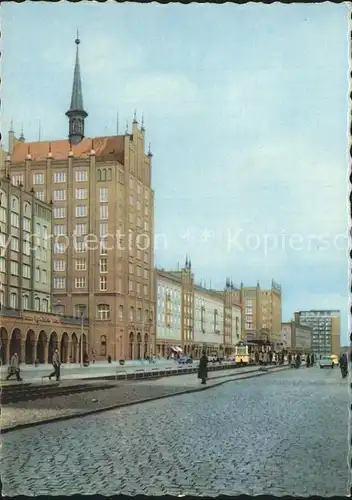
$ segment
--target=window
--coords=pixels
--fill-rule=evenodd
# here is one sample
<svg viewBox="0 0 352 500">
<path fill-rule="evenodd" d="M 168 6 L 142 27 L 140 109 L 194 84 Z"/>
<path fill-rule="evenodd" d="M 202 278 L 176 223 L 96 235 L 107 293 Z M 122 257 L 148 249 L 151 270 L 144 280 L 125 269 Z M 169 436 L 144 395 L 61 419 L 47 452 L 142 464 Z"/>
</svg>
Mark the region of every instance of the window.
<svg viewBox="0 0 352 500">
<path fill-rule="evenodd" d="M 41 271 L 39 267 L 37 267 L 36 270 L 35 275 L 37 283 L 38 282 L 42 281 L 41 280 Z"/>
<path fill-rule="evenodd" d="M 19 263 L 15 261 L 11 261 L 10 266 L 10 273 L 13 275 L 18 276 L 19 274 Z"/>
<path fill-rule="evenodd" d="M 108 262 L 107 258 L 101 258 L 100 261 L 100 273 L 107 273 L 108 271 Z"/>
<path fill-rule="evenodd" d="M 144 230 L 147 231 L 149 230 L 149 226 L 148 221 L 144 221 Z"/>
<path fill-rule="evenodd" d="M 41 307 L 41 311 L 44 312 L 48 312 L 48 301 L 47 299 L 43 299 L 42 302 Z"/>
<path fill-rule="evenodd" d="M 133 194 L 130 194 L 129 197 L 129 202 L 131 206 L 134 206 L 134 199 Z"/>
<path fill-rule="evenodd" d="M 23 217 L 23 230 L 29 232 L 31 231 L 31 220 L 25 217 Z"/>
<path fill-rule="evenodd" d="M 40 300 L 38 297 L 34 299 L 34 309 L 37 311 L 41 310 L 40 309 Z"/>
<path fill-rule="evenodd" d="M 17 213 L 11 212 L 11 225 L 14 227 L 19 228 L 19 215 Z"/>
<path fill-rule="evenodd" d="M 133 281 L 129 280 L 129 293 L 133 292 L 134 288 L 133 283 Z"/>
<path fill-rule="evenodd" d="M 16 186 L 20 185 L 21 183 L 23 186 L 23 182 L 24 178 L 23 174 L 19 174 L 17 175 L 13 175 L 12 178 L 12 184 Z"/>
<path fill-rule="evenodd" d="M 148 286 L 146 285 L 144 285 L 144 296 L 148 296 Z"/>
<path fill-rule="evenodd" d="M 79 205 L 77 206 L 76 207 L 76 217 L 86 217 L 88 213 L 88 209 L 87 205 Z"/>
<path fill-rule="evenodd" d="M 66 181 L 66 172 L 55 172 L 53 175 L 53 182 L 56 183 L 65 183 Z"/>
<path fill-rule="evenodd" d="M 100 244 L 100 254 L 103 255 L 107 255 L 107 240 L 105 239 L 101 239 Z"/>
<path fill-rule="evenodd" d="M 33 175 L 33 185 L 40 185 L 44 184 L 44 174 L 42 173 L 36 173 L 34 174 Z"/>
<path fill-rule="evenodd" d="M 54 253 L 57 254 L 65 253 L 66 249 L 65 243 L 55 243 L 54 246 Z"/>
<path fill-rule="evenodd" d="M 104 335 L 100 337 L 100 356 L 106 356 L 106 336 Z"/>
<path fill-rule="evenodd" d="M 132 305 L 130 308 L 130 321 L 134 321 L 134 308 Z"/>
<path fill-rule="evenodd" d="M 81 289 L 86 287 L 86 278 L 84 277 L 75 277 L 75 288 Z"/>
<path fill-rule="evenodd" d="M 36 191 L 35 194 L 35 196 L 38 200 L 43 201 L 45 200 L 45 195 L 44 191 Z"/>
<path fill-rule="evenodd" d="M 141 204 L 140 200 L 137 200 L 136 207 L 137 205 L 137 207 L 138 212 L 141 208 Z"/>
<path fill-rule="evenodd" d="M 105 275 L 101 276 L 100 277 L 100 291 L 107 291 L 107 276 Z"/>
<path fill-rule="evenodd" d="M 76 199 L 79 200 L 83 200 L 87 199 L 88 195 L 88 190 L 85 188 L 76 188 Z"/>
<path fill-rule="evenodd" d="M 85 223 L 79 223 L 77 224 L 75 229 L 76 235 L 80 236 L 88 234 L 87 233 L 87 224 Z"/>
<path fill-rule="evenodd" d="M 53 199 L 56 201 L 62 201 L 66 200 L 66 189 L 55 189 L 53 195 Z"/>
<path fill-rule="evenodd" d="M 123 320 L 123 319 L 124 313 L 123 315 L 124 310 L 123 305 L 120 305 L 119 308 L 119 319 L 122 320 Z"/>
<path fill-rule="evenodd" d="M 148 279 L 148 269 L 144 269 L 144 278 L 147 279 Z"/>
<path fill-rule="evenodd" d="M 66 216 L 66 208 L 64 207 L 55 207 L 53 210 L 53 217 L 56 218 L 65 218 Z"/>
<path fill-rule="evenodd" d="M 64 289 L 66 285 L 66 278 L 64 277 L 59 277 L 61 278 L 55 277 L 53 281 L 54 288 L 57 289 Z"/>
<path fill-rule="evenodd" d="M 149 189 L 145 188 L 144 197 L 145 200 L 148 200 L 149 199 L 149 195 L 148 190 Z"/>
<path fill-rule="evenodd" d="M 66 261 L 62 259 L 58 259 L 53 261 L 53 267 L 54 271 L 65 271 L 66 269 Z"/>
<path fill-rule="evenodd" d="M 108 188 L 102 187 L 104 188 L 100 188 L 99 193 L 99 198 L 100 202 L 108 202 Z"/>
<path fill-rule="evenodd" d="M 141 277 L 141 266 L 138 266 L 137 265 L 136 270 L 137 277 Z"/>
<path fill-rule="evenodd" d="M 141 284 L 137 282 L 136 285 L 136 291 L 138 296 L 140 295 L 141 291 Z"/>
<path fill-rule="evenodd" d="M 99 304 L 98 307 L 98 318 L 101 320 L 108 320 L 110 317 L 110 306 L 107 304 Z"/>
<path fill-rule="evenodd" d="M 86 170 L 76 170 L 75 174 L 75 178 L 76 182 L 84 182 L 88 181 L 88 171 Z"/>
<path fill-rule="evenodd" d="M 106 204 L 101 204 L 100 207 L 100 220 L 107 220 L 108 218 L 108 205 Z"/>
<path fill-rule="evenodd" d="M 67 231 L 66 224 L 61 224 L 57 225 L 54 225 L 54 234 L 55 236 L 59 236 L 66 235 Z"/>
<path fill-rule="evenodd" d="M 137 216 L 137 226 L 140 227 L 141 227 L 141 217 L 139 216 Z"/>
<path fill-rule="evenodd" d="M 75 247 L 75 251 L 78 253 L 85 253 L 86 251 L 86 242 L 84 241 L 77 241 Z"/>
<path fill-rule="evenodd" d="M 29 256 L 30 254 L 30 250 L 31 250 L 30 246 L 30 242 L 26 240 L 24 241 L 23 242 L 23 249 L 22 247 L 23 254 Z"/>
<path fill-rule="evenodd" d="M 42 282 L 43 284 L 47 284 L 47 270 L 43 269 L 42 272 Z"/>
<path fill-rule="evenodd" d="M 75 262 L 75 270 L 78 271 L 85 271 L 86 269 L 86 260 L 84 259 L 76 259 Z"/>
<path fill-rule="evenodd" d="M 11 250 L 17 252 L 19 251 L 19 239 L 16 237 L 12 236 L 11 241 Z"/>
<path fill-rule="evenodd" d="M 129 271 L 129 274 L 133 274 L 133 264 L 131 263 L 129 263 L 128 267 Z"/>
<path fill-rule="evenodd" d="M 22 308 L 25 309 L 29 309 L 29 296 L 27 295 L 23 295 L 22 300 Z"/>
<path fill-rule="evenodd" d="M 107 222 L 100 222 L 100 237 L 106 237 L 108 232 L 108 226 Z"/>
<path fill-rule="evenodd" d="M 16 309 L 18 306 L 18 298 L 16 293 L 11 293 L 10 298 L 10 306 L 11 308 Z"/>
</svg>

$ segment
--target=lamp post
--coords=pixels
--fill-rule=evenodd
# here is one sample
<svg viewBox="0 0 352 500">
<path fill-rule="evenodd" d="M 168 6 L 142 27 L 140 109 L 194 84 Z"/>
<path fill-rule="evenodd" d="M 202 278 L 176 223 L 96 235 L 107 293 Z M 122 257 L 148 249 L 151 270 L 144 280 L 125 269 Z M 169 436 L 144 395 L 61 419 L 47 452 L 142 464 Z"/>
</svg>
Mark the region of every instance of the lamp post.
<svg viewBox="0 0 352 500">
<path fill-rule="evenodd" d="M 82 368 L 83 364 L 83 344 L 84 326 L 84 315 L 86 307 L 85 305 L 80 305 L 79 307 L 81 318 L 81 332 L 80 351 L 80 365 Z"/>
</svg>

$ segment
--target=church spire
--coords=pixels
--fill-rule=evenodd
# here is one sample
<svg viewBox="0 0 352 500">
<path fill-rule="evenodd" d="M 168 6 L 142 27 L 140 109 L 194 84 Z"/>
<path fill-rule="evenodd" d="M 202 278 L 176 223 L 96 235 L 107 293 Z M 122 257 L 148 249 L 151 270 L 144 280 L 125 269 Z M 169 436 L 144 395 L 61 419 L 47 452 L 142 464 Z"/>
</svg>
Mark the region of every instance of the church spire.
<svg viewBox="0 0 352 500">
<path fill-rule="evenodd" d="M 76 58 L 74 70 L 74 75 L 70 109 L 66 113 L 66 115 L 69 119 L 69 141 L 74 145 L 79 143 L 84 137 L 84 119 L 89 115 L 84 111 L 83 102 L 82 84 L 81 79 L 79 57 L 79 48 L 80 40 L 77 30 L 77 36 L 75 41 L 76 47 Z"/>
</svg>

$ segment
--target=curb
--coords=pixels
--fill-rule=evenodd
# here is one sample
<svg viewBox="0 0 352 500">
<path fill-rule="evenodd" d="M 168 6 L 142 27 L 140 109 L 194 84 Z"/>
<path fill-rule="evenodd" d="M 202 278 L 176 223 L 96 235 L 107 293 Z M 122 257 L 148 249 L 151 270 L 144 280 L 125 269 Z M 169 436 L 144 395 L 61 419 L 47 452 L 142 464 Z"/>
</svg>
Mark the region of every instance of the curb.
<svg viewBox="0 0 352 500">
<path fill-rule="evenodd" d="M 1 427 L 0 434 L 3 434 L 28 428 L 76 418 L 80 418 L 100 413 L 130 406 L 159 400 L 171 397 L 208 390 L 237 380 L 242 380 L 270 374 L 272 370 L 264 371 L 260 371 L 258 370 L 245 375 L 238 379 L 239 374 L 235 375 L 231 379 L 215 383 L 211 385 L 203 387 L 192 388 L 169 394 L 127 402 L 112 405 L 105 407 L 68 415 L 62 415 L 39 421 L 27 422 L 8 427 L 2 428 Z M 285 366 L 276 370 L 274 373 L 285 370 L 289 368 Z"/>
</svg>

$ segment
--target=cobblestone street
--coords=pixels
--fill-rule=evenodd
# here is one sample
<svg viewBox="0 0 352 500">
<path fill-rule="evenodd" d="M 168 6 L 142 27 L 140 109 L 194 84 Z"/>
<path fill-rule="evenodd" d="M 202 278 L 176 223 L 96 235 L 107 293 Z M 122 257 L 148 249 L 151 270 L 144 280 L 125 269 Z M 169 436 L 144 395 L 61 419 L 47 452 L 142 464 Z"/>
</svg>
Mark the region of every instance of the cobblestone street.
<svg viewBox="0 0 352 500">
<path fill-rule="evenodd" d="M 348 414 L 348 393 L 347 382 L 341 380 L 340 371 L 301 368 L 225 384 L 202 392 L 174 397 L 77 419 L 13 432 L 2 436 L 2 457 L 1 462 L 3 495 L 19 495 L 88 494 L 97 493 L 108 495 L 119 493 L 132 495 L 143 493 L 152 495 L 171 494 L 215 495 L 226 494 L 320 495 L 346 495 L 348 482 L 347 452 Z"/>
</svg>

